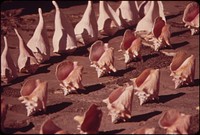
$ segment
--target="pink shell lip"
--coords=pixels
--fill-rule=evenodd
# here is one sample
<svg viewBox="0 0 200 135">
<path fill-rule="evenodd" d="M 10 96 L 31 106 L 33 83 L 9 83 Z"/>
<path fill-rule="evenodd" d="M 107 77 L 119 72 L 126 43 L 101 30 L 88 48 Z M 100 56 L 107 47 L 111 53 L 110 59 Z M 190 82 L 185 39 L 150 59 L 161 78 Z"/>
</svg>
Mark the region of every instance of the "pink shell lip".
<svg viewBox="0 0 200 135">
<path fill-rule="evenodd" d="M 135 83 L 137 87 L 140 87 L 141 85 L 149 75 L 152 69 L 151 68 L 147 68 L 149 69 L 146 69 L 136 78 Z"/>
<path fill-rule="evenodd" d="M 191 22 L 199 13 L 199 4 L 195 2 L 191 2 L 193 3 L 189 3 L 186 7 L 184 11 L 183 20 L 183 22 Z"/>
<path fill-rule="evenodd" d="M 105 51 L 104 44 L 103 46 L 103 41 L 99 40 L 96 41 L 96 42 L 91 45 L 90 51 L 89 58 L 91 62 L 96 61 L 98 61 L 102 55 Z"/>
<path fill-rule="evenodd" d="M 124 87 L 120 87 L 114 91 L 110 94 L 108 98 L 110 103 L 112 103 L 118 99 L 121 94 L 125 91 L 125 88 Z"/>
<path fill-rule="evenodd" d="M 153 35 L 157 38 L 161 35 L 162 29 L 165 25 L 165 21 L 160 17 L 157 17 L 156 19 L 155 17 L 153 29 L 152 31 Z"/>
</svg>

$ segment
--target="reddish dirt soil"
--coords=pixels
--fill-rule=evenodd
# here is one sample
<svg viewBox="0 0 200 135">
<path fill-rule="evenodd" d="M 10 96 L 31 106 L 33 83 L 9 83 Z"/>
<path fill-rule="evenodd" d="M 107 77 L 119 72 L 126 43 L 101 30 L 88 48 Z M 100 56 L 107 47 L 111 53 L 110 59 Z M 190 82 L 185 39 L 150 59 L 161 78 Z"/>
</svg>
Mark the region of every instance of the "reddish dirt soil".
<svg viewBox="0 0 200 135">
<path fill-rule="evenodd" d="M 199 130 L 199 112 L 196 108 L 199 104 L 199 34 L 191 36 L 189 31 L 182 22 L 183 10 L 189 1 L 163 1 L 167 21 L 171 26 L 171 40 L 173 48 L 166 48 L 167 51 L 174 51 L 185 50 L 189 53 L 195 55 L 196 59 L 195 84 L 174 89 L 174 84 L 170 76 L 169 64 L 171 63 L 172 57 L 166 56 L 160 52 L 156 52 L 148 47 L 143 47 L 142 49 L 143 63 L 139 61 L 133 61 L 127 65 L 124 64 L 123 54 L 118 51 L 123 34 L 125 30 L 120 31 L 112 37 L 100 37 L 104 42 L 108 42 L 110 46 L 114 47 L 115 66 L 118 71 L 109 75 L 98 78 L 95 69 L 90 67 L 90 63 L 88 58 L 90 45 L 80 48 L 72 54 L 60 55 L 52 53 L 52 37 L 54 29 L 54 19 L 55 11 L 51 1 L 46 1 L 47 7 L 46 9 L 43 3 L 41 6 L 45 8 L 43 13 L 47 28 L 48 35 L 51 47 L 51 59 L 44 64 L 41 64 L 40 67 L 34 75 L 20 73 L 17 79 L 6 85 L 1 82 L 1 95 L 9 106 L 5 123 L 5 128 L 7 133 L 20 134 L 35 134 L 39 133 L 40 125 L 49 117 L 61 128 L 66 130 L 71 133 L 80 133 L 77 129 L 78 123 L 73 120 L 74 116 L 79 115 L 83 115 L 90 105 L 94 103 L 99 106 L 103 113 L 101 124 L 99 130 L 99 134 L 128 134 L 141 127 L 156 127 L 156 134 L 164 134 L 166 131 L 158 126 L 158 121 L 164 111 L 174 108 L 186 114 L 192 115 L 192 122 L 189 133 L 197 133 Z M 159 102 L 146 103 L 140 107 L 138 97 L 134 96 L 132 108 L 132 118 L 126 122 L 122 122 L 115 124 L 111 123 L 111 119 L 108 115 L 108 110 L 102 100 L 108 97 L 111 92 L 117 87 L 126 85 L 124 83 L 130 83 L 130 79 L 138 76 L 145 68 L 159 68 L 161 71 Z M 19 54 L 18 40 L 13 30 L 13 27 L 17 27 L 26 43 L 31 37 L 38 22 L 38 18 L 37 9 L 40 5 L 38 1 L 38 5 L 34 4 L 32 8 L 28 6 L 10 10 L 1 11 L 1 52 L 5 46 L 2 39 L 2 35 L 5 31 L 8 39 L 8 43 L 13 60 L 16 62 Z M 26 80 L 36 78 L 48 81 L 48 90 L 47 113 L 38 113 L 29 117 L 26 116 L 26 108 L 18 99 L 21 87 Z M 56 65 L 64 60 L 78 61 L 80 65 L 84 65 L 83 76 L 83 84 L 86 90 L 82 91 L 80 90 L 78 94 L 72 94 L 64 96 L 56 79 L 55 74 Z M 80 20 L 86 7 L 86 3 L 82 3 L 79 5 L 68 6 L 69 2 L 58 3 L 58 5 L 62 5 L 62 11 L 69 16 L 69 17 L 74 27 L 79 20 Z M 109 4 L 115 9 L 120 5 L 120 1 L 114 2 L 109 1 Z M 95 1 L 94 6 L 96 15 L 98 16 L 98 9 L 99 3 Z"/>
</svg>

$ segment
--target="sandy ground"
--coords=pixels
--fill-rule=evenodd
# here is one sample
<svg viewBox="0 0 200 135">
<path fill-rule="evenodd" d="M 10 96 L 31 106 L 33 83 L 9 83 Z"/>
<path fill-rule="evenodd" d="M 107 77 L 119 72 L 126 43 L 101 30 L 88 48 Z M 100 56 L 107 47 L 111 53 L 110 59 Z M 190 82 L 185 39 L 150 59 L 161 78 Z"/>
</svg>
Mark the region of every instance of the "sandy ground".
<svg viewBox="0 0 200 135">
<path fill-rule="evenodd" d="M 115 66 L 118 71 L 107 76 L 98 78 L 95 69 L 91 67 L 88 57 L 89 53 L 88 50 L 91 46 L 81 47 L 75 53 L 68 55 L 60 55 L 52 53 L 52 37 L 54 29 L 54 19 L 55 11 L 53 6 L 47 7 L 43 15 L 47 26 L 47 30 L 51 48 L 51 59 L 44 64 L 41 64 L 37 72 L 33 75 L 20 73 L 18 78 L 8 85 L 1 83 L 1 95 L 9 105 L 7 116 L 5 123 L 5 127 L 8 133 L 21 134 L 34 134 L 38 133 L 42 122 L 49 117 L 61 128 L 73 133 L 80 133 L 77 129 L 78 123 L 73 120 L 74 116 L 79 115 L 83 115 L 90 105 L 94 103 L 99 106 L 103 113 L 102 121 L 99 129 L 99 133 L 104 134 L 127 134 L 141 127 L 156 127 L 156 133 L 165 133 L 165 130 L 161 129 L 158 124 L 158 121 L 161 116 L 162 112 L 166 111 L 172 108 L 176 109 L 183 113 L 192 115 L 192 125 L 190 129 L 190 133 L 197 133 L 199 130 L 199 111 L 195 109 L 199 104 L 199 34 L 191 36 L 189 30 L 183 26 L 182 20 L 183 10 L 189 1 L 163 1 L 167 21 L 171 26 L 171 40 L 173 48 L 169 48 L 165 50 L 171 51 L 186 50 L 190 54 L 194 54 L 196 59 L 195 84 L 174 89 L 174 84 L 170 76 L 169 65 L 171 63 L 172 57 L 166 56 L 147 47 L 142 48 L 142 55 L 144 59 L 143 63 L 139 61 L 134 61 L 127 65 L 124 64 L 123 55 L 122 53 L 118 51 L 124 30 L 121 31 L 112 37 L 99 38 L 105 42 L 108 42 L 110 46 L 114 47 Z M 136 77 L 146 68 L 160 68 L 161 72 L 159 102 L 146 103 L 140 107 L 138 98 L 134 95 L 132 110 L 132 116 L 130 120 L 116 124 L 111 123 L 111 118 L 107 115 L 108 113 L 106 106 L 101 100 L 105 99 L 116 87 L 123 86 L 126 82 L 130 83 L 129 79 Z M 19 54 L 18 40 L 12 28 L 17 26 L 23 37 L 26 43 L 31 37 L 38 22 L 37 8 L 41 5 L 38 2 L 38 6 L 33 6 L 34 9 L 29 9 L 33 12 L 22 12 L 25 11 L 29 11 L 28 6 L 22 11 L 20 7 L 11 11 L 2 11 L 1 14 L 5 15 L 1 19 L 1 28 L 8 27 L 7 32 L 8 43 L 13 60 L 16 62 Z M 26 111 L 25 106 L 18 101 L 19 93 L 21 87 L 25 81 L 33 78 L 37 78 L 48 81 L 48 91 L 47 112 L 28 117 L 26 115 Z M 84 65 L 83 76 L 83 84 L 86 90 L 77 94 L 71 94 L 67 96 L 64 96 L 55 77 L 55 71 L 56 65 L 65 59 L 73 61 L 78 61 L 80 65 Z M 79 5 L 68 6 L 67 2 L 62 4 L 62 11 L 69 16 L 73 26 L 79 21 L 86 7 L 86 3 Z M 115 10 L 119 5 L 121 1 L 113 2 L 109 1 L 109 3 Z M 98 9 L 99 3 L 95 1 L 94 6 L 96 15 L 98 16 Z M 4 44 L 1 35 L 1 51 L 3 50 Z M 51 1 L 46 1 L 47 5 L 51 5 Z"/>
</svg>

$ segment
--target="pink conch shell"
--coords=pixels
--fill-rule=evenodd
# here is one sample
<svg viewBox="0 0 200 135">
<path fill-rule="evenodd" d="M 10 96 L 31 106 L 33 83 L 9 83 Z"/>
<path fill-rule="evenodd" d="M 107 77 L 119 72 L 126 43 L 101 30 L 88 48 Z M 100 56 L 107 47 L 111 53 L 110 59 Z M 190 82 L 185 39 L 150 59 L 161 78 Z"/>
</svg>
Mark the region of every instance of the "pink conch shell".
<svg viewBox="0 0 200 135">
<path fill-rule="evenodd" d="M 22 38 L 18 32 L 17 29 L 14 29 L 17 36 L 19 40 L 19 51 L 18 64 L 19 72 L 31 73 L 35 73 L 39 66 L 39 64 L 37 60 L 30 49 L 27 47 Z"/>
<path fill-rule="evenodd" d="M 144 104 L 144 103 L 149 101 L 152 100 L 157 100 L 159 97 L 158 98 L 159 90 L 160 72 L 159 69 L 145 69 L 137 78 L 131 79 L 133 82 L 134 89 L 135 91 L 135 95 L 137 95 L 140 101 L 140 105 Z"/>
<path fill-rule="evenodd" d="M 76 37 L 75 36 L 74 29 L 68 17 L 61 12 L 56 2 L 54 1 L 52 1 L 52 2 L 55 7 L 56 12 L 55 15 L 55 29 L 53 37 L 53 52 L 57 53 L 70 52 L 74 51 L 77 47 Z"/>
<path fill-rule="evenodd" d="M 143 60 L 141 55 L 140 52 L 142 44 L 142 39 L 140 37 L 136 37 L 133 32 L 129 29 L 127 29 L 124 34 L 122 41 L 120 45 L 120 49 L 125 51 L 124 55 L 125 57 L 125 63 L 131 62 L 130 61 L 134 58 L 141 58 L 139 59 Z"/>
<path fill-rule="evenodd" d="M 41 126 L 39 133 L 40 134 L 69 134 L 67 131 L 63 130 L 56 125 L 54 123 L 51 119 L 50 117 L 49 119 L 45 120 Z"/>
<path fill-rule="evenodd" d="M 76 25 L 74 30 L 76 35 L 76 39 L 80 42 L 85 45 L 93 42 L 97 40 L 98 38 L 98 30 L 97 21 L 93 7 L 93 3 L 92 1 L 88 1 L 88 4 L 86 9 L 81 20 L 76 24 L 78 25 Z"/>
<path fill-rule="evenodd" d="M 75 62 L 68 61 L 65 61 L 61 62 L 61 63 L 57 65 L 56 69 L 56 73 L 55 74 L 57 79 L 60 83 L 60 85 L 64 92 L 64 95 L 71 94 L 69 93 L 76 92 L 77 89 L 84 89 L 84 88 L 81 82 L 82 80 L 82 74 L 83 66 L 79 66 L 78 64 L 79 63 L 75 61 Z"/>
<path fill-rule="evenodd" d="M 113 65 L 114 63 L 114 58 L 113 54 L 114 48 L 108 46 L 108 43 L 103 44 L 103 42 L 99 40 L 92 44 L 92 45 L 90 49 L 89 60 L 90 60 L 92 65 L 91 66 L 91 67 L 95 67 L 97 72 L 98 78 L 99 78 L 106 74 L 112 72 L 110 71 L 116 72 L 116 70 Z"/>
<path fill-rule="evenodd" d="M 154 128 L 149 128 L 143 127 L 141 128 L 140 128 L 131 133 L 132 134 L 155 134 L 155 128 L 153 127 Z"/>
<path fill-rule="evenodd" d="M 17 78 L 18 74 L 17 76 L 17 71 L 16 66 L 15 66 L 9 51 L 8 46 L 7 40 L 6 36 L 3 37 L 4 39 L 5 46 L 3 51 L 1 55 L 1 81 L 7 84 L 8 83 L 16 78 Z"/>
<path fill-rule="evenodd" d="M 94 104 L 93 103 L 85 113 L 83 116 L 76 116 L 75 115 L 74 120 L 76 120 L 80 125 L 77 126 L 77 129 L 79 129 L 81 134 L 94 134 L 98 133 L 98 130 L 100 126 L 103 113 L 102 112 L 99 108 L 98 110 L 98 106 Z"/>
<path fill-rule="evenodd" d="M 31 50 L 38 61 L 40 63 L 41 63 L 49 59 L 50 57 L 50 47 L 47 35 L 47 33 L 45 25 L 42 14 L 42 12 L 41 8 L 38 8 L 39 18 L 39 22 L 35 30 L 33 35 L 29 41 L 28 41 L 27 45 Z"/>
<path fill-rule="evenodd" d="M 9 106 L 5 103 L 3 98 L 1 98 L 1 132 L 5 132 L 4 126 L 4 122 L 6 118 L 7 111 L 8 107 Z"/>
<path fill-rule="evenodd" d="M 187 53 L 183 51 L 178 51 L 180 52 L 177 52 L 173 58 L 171 64 L 170 63 L 170 68 L 171 74 L 169 75 L 173 77 L 173 81 L 175 82 L 175 88 L 177 88 L 181 86 L 186 84 L 187 85 L 194 82 L 195 66 L 195 59 L 194 55 L 191 55 L 188 57 Z"/>
<path fill-rule="evenodd" d="M 37 79 L 30 79 L 32 80 L 27 80 L 23 85 L 20 92 L 21 96 L 21 97 L 18 98 L 25 104 L 27 111 L 27 116 L 29 116 L 36 112 L 41 111 L 43 110 L 44 112 L 46 111 L 47 93 L 48 85 L 47 81 L 42 82 L 41 80 Z"/>
<path fill-rule="evenodd" d="M 126 121 L 127 119 L 131 118 L 132 105 L 133 95 L 134 91 L 133 86 L 123 86 L 125 87 L 120 87 L 116 89 L 110 94 L 108 98 L 107 98 L 102 101 L 107 104 L 107 107 L 109 111 L 109 115 L 111 115 L 111 121 L 114 123 L 116 123 L 120 120 Z"/>
<path fill-rule="evenodd" d="M 158 1 L 151 1 L 149 9 L 147 12 L 147 13 L 138 23 L 136 27 L 136 31 L 145 31 L 146 33 L 150 33 L 152 30 L 154 21 L 156 17 L 161 16 L 164 21 L 166 22 L 165 16 L 164 15 L 163 6 L 161 0 L 160 2 Z"/>
<path fill-rule="evenodd" d="M 100 1 L 99 4 L 99 16 L 97 21 L 98 27 L 98 31 L 101 31 L 99 32 L 105 35 L 111 36 L 115 34 L 119 29 L 122 29 L 122 23 L 119 17 L 109 4 L 105 1 Z"/>
<path fill-rule="evenodd" d="M 199 4 L 196 2 L 191 2 L 193 3 L 189 3 L 186 7 L 184 11 L 183 17 L 182 19 L 185 24 L 186 27 L 187 25 L 188 29 L 189 27 L 191 31 L 191 35 L 194 35 L 197 31 L 198 33 L 199 27 Z"/>
<path fill-rule="evenodd" d="M 134 1 L 121 1 L 121 3 L 119 7 L 117 8 L 116 12 L 121 20 L 121 21 L 123 25 L 123 27 L 127 27 L 136 25 L 138 22 L 139 21 L 137 8 Z"/>
<path fill-rule="evenodd" d="M 136 32 L 136 35 L 140 35 L 138 36 L 142 37 L 144 45 L 149 46 L 155 50 L 155 51 L 159 51 L 158 50 L 165 47 L 166 45 L 171 46 L 170 39 L 171 32 L 170 31 L 170 25 L 165 22 L 161 17 L 157 17 L 156 19 L 155 17 L 154 24 L 152 30 L 152 32 L 150 33 Z"/>
<path fill-rule="evenodd" d="M 158 123 L 160 127 L 165 129 L 167 130 L 166 134 L 188 134 L 188 132 L 190 124 L 191 115 L 188 115 L 181 113 L 175 109 L 171 109 L 167 111 L 162 114 L 161 118 L 160 118 Z"/>
</svg>

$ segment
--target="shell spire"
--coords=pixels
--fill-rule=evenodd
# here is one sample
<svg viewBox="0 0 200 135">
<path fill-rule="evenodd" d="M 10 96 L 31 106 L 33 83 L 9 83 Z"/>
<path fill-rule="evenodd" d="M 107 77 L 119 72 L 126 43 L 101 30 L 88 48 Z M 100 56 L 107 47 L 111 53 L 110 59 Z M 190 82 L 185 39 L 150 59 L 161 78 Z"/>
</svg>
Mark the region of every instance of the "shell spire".
<svg viewBox="0 0 200 135">
<path fill-rule="evenodd" d="M 76 37 L 77 40 L 83 44 L 86 45 L 95 41 L 98 39 L 98 29 L 96 16 L 93 8 L 93 3 L 92 1 L 88 1 L 88 4 L 86 9 L 81 20 L 78 22 L 74 29 Z"/>
<path fill-rule="evenodd" d="M 17 29 L 14 29 L 17 36 L 19 40 L 19 51 L 18 64 L 19 72 L 31 73 L 35 73 L 39 66 L 39 64 L 37 60 L 30 49 L 27 47 L 22 38 L 18 32 Z"/>
<path fill-rule="evenodd" d="M 42 63 L 50 58 L 50 48 L 49 41 L 47 35 L 47 33 L 43 17 L 42 13 L 42 9 L 40 8 L 38 8 L 39 18 L 39 22 L 35 30 L 33 35 L 29 41 L 28 41 L 27 45 L 31 50 L 38 61 L 40 63 Z"/>
<path fill-rule="evenodd" d="M 8 83 L 16 78 L 17 78 L 18 74 L 17 76 L 17 69 L 13 61 L 9 51 L 7 40 L 6 36 L 3 37 L 4 39 L 5 46 L 3 51 L 1 55 L 1 81 L 2 81 L 7 84 Z"/>
<path fill-rule="evenodd" d="M 60 10 L 56 2 L 54 1 L 52 1 L 52 3 L 54 6 L 56 10 L 55 17 L 55 29 L 53 37 L 53 52 L 58 53 L 71 52 L 75 51 L 75 50 L 77 47 L 76 37 L 75 36 L 74 29 L 68 17 L 63 14 Z"/>
</svg>

